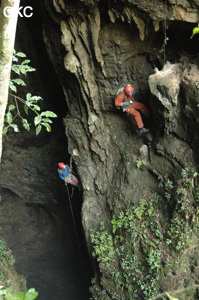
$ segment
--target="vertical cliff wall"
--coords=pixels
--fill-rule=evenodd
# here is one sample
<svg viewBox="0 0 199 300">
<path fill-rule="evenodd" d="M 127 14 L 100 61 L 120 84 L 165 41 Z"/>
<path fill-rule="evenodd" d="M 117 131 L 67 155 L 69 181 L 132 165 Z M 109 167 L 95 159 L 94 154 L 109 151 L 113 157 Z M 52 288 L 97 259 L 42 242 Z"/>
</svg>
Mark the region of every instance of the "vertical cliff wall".
<svg viewBox="0 0 199 300">
<path fill-rule="evenodd" d="M 78 151 L 75 161 L 83 188 L 82 221 L 90 250 L 90 230 L 99 228 L 100 221 L 104 223 L 106 228 L 110 228 L 110 220 L 121 212 L 130 208 L 133 203 L 139 205 L 141 198 L 149 198 L 155 192 L 159 192 L 162 196 L 161 200 L 163 220 L 169 223 L 175 214 L 177 195 L 174 199 L 172 205 L 163 197 L 160 187 L 160 178 L 170 178 L 176 185 L 183 169 L 189 169 L 193 174 L 197 174 L 198 164 L 198 87 L 198 37 L 190 39 L 193 27 L 198 24 L 198 6 L 197 2 L 179 1 L 88 1 L 69 3 L 65 1 L 57 1 L 50 5 L 48 1 L 44 1 L 52 19 L 50 23 L 56 23 L 61 32 L 60 49 L 64 46 L 64 52 L 63 63 L 65 70 L 60 69 L 56 62 L 57 58 L 53 54 L 54 43 L 49 32 L 49 27 L 44 29 L 44 38 L 50 56 L 61 79 L 69 112 L 64 119 L 69 152 Z M 150 124 L 145 123 L 150 129 L 150 134 L 144 136 L 139 134 L 133 119 L 114 108 L 114 95 L 117 89 L 124 83 L 132 83 L 136 91 L 135 98 L 149 106 L 153 116 Z M 160 290 L 186 290 L 186 286 L 197 285 L 197 281 L 190 280 L 191 266 L 185 275 L 176 270 L 177 275 L 171 272 L 166 280 L 167 284 L 160 283 Z M 110 279 L 110 273 L 103 263 L 99 263 L 101 288 L 107 292 L 106 299 L 115 292 Z M 127 296 L 128 292 L 124 290 L 120 299 L 144 297 L 141 292 L 134 293 Z M 192 245 L 190 250 L 194 260 L 197 256 L 197 240 Z M 179 292 L 181 299 L 192 299 L 196 296 L 195 291 L 189 296 Z"/>
</svg>

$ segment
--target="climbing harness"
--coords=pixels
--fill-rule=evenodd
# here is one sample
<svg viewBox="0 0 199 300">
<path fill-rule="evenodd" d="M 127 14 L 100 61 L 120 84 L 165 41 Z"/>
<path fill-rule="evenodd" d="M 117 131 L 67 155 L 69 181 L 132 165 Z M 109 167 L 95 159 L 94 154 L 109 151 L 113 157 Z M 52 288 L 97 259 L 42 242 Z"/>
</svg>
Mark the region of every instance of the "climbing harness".
<svg viewBox="0 0 199 300">
<path fill-rule="evenodd" d="M 59 168 L 58 169 L 59 176 L 63 181 L 64 179 L 65 184 L 71 183 L 69 184 L 76 186 L 80 191 L 81 189 L 81 187 L 78 178 L 73 174 L 77 174 L 73 171 L 72 166 L 72 161 L 73 157 L 71 155 L 70 160 L 70 165 L 64 163 L 60 163 L 58 164 Z"/>
</svg>

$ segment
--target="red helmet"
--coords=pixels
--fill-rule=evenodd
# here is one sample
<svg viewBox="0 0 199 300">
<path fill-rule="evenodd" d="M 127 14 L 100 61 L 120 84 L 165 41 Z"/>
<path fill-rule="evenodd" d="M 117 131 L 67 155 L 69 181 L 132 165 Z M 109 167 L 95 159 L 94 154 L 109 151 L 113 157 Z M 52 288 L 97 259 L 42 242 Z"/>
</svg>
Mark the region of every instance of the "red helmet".
<svg viewBox="0 0 199 300">
<path fill-rule="evenodd" d="M 61 163 L 58 163 L 59 168 L 64 169 L 65 168 L 65 164 L 63 162 L 59 162 Z"/>
<path fill-rule="evenodd" d="M 131 85 L 127 85 L 125 88 L 125 93 L 128 97 L 129 96 L 133 95 L 134 91 L 134 89 Z"/>
</svg>

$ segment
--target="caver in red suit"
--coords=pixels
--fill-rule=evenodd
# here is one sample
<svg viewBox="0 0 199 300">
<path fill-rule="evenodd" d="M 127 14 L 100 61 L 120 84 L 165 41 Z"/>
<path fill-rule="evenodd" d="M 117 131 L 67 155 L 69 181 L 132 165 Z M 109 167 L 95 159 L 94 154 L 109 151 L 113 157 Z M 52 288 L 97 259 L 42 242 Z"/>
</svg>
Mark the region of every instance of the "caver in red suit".
<svg viewBox="0 0 199 300">
<path fill-rule="evenodd" d="M 142 133 L 146 133 L 150 130 L 144 127 L 144 126 L 140 112 L 137 110 L 139 110 L 147 117 L 149 117 L 151 114 L 148 108 L 142 103 L 135 100 L 134 100 L 133 96 L 134 92 L 134 88 L 130 85 L 127 85 L 124 89 L 124 90 L 120 92 L 117 96 L 115 100 L 115 105 L 118 107 L 122 106 L 123 111 L 125 111 L 130 114 L 133 115 L 138 127 Z"/>
</svg>

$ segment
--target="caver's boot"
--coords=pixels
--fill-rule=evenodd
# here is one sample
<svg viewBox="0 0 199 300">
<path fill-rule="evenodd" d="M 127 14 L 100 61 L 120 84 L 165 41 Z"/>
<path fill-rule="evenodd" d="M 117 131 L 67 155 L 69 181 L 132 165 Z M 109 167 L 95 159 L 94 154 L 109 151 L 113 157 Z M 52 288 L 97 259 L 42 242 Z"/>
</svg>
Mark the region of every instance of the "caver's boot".
<svg viewBox="0 0 199 300">
<path fill-rule="evenodd" d="M 148 133 L 149 131 L 150 130 L 144 127 L 143 127 L 141 128 L 140 129 L 140 133 Z"/>
</svg>

